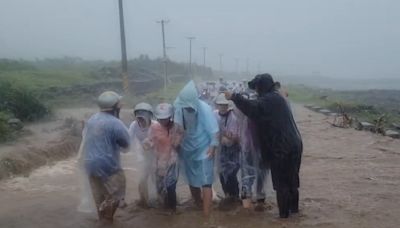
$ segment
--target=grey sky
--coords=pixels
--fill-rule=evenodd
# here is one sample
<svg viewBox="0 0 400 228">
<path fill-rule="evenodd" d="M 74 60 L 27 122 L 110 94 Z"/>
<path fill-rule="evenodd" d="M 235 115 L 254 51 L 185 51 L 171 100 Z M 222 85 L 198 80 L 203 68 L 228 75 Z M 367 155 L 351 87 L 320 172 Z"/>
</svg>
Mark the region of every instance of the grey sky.
<svg viewBox="0 0 400 228">
<path fill-rule="evenodd" d="M 143 53 L 155 57 L 161 55 L 161 39 L 160 26 L 155 21 L 164 18 L 171 20 L 166 26 L 167 45 L 176 48 L 169 50 L 169 55 L 173 60 L 188 61 L 188 43 L 185 36 L 196 36 L 193 46 L 194 60 L 202 64 L 202 46 L 208 46 L 207 64 L 219 69 L 218 53 L 223 53 L 224 70 L 235 70 L 234 58 L 240 58 L 240 69 L 244 71 L 246 58 L 250 58 L 250 70 L 256 73 L 258 62 L 262 71 L 267 71 L 292 74 L 317 72 L 334 77 L 400 77 L 400 1 L 396 0 L 214 0 L 125 0 L 125 14 L 127 35 L 128 55 L 131 58 Z M 88 59 L 119 59 L 120 55 L 117 0 L 0 0 L 0 57 L 16 58 L 55 57 L 67 55 L 82 57 Z"/>
</svg>

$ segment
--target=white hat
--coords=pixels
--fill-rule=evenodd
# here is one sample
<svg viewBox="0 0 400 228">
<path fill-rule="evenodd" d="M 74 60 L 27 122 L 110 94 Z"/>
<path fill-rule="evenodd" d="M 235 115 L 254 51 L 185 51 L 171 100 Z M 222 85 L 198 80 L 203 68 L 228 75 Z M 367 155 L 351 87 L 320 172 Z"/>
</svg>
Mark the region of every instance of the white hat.
<svg viewBox="0 0 400 228">
<path fill-rule="evenodd" d="M 229 103 L 229 101 L 225 98 L 225 94 L 222 93 L 218 95 L 215 101 L 216 104 L 219 105 L 228 105 Z"/>
<path fill-rule="evenodd" d="M 147 103 L 143 102 L 142 102 L 138 104 L 134 107 L 134 111 L 138 111 L 140 110 L 147 111 L 152 113 L 153 111 L 153 109 L 151 105 Z"/>
<path fill-rule="evenodd" d="M 115 106 L 115 105 L 119 103 L 122 97 L 115 92 L 111 91 L 105 91 L 107 92 L 103 92 L 98 98 L 98 105 L 101 111 L 108 111 L 112 110 Z"/>
<path fill-rule="evenodd" d="M 167 119 L 172 117 L 174 113 L 174 109 L 172 105 L 167 103 L 162 103 L 158 105 L 157 106 L 155 110 L 155 117 L 158 119 Z"/>
<path fill-rule="evenodd" d="M 144 111 L 149 112 L 152 116 L 153 114 L 153 109 L 151 105 L 147 103 L 142 102 L 142 103 L 137 104 L 134 108 L 134 114 L 136 115 L 142 113 L 139 111 Z"/>
</svg>

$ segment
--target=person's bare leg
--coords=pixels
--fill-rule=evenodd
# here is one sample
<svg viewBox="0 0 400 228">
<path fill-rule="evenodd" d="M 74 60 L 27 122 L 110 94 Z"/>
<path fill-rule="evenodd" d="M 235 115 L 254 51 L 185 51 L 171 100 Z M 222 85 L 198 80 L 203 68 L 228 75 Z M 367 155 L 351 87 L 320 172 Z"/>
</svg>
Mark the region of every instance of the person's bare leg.
<svg viewBox="0 0 400 228">
<path fill-rule="evenodd" d="M 103 219 L 103 215 L 101 211 L 100 210 L 100 206 L 102 202 L 106 199 L 104 195 L 105 190 L 98 178 L 94 177 L 95 176 L 91 176 L 89 177 L 92 194 L 96 207 L 99 220 L 101 220 Z"/>
<path fill-rule="evenodd" d="M 148 200 L 149 196 L 148 196 L 147 179 L 146 181 L 142 180 L 139 184 L 139 192 L 140 196 L 139 205 L 143 207 L 148 207 Z"/>
<path fill-rule="evenodd" d="M 200 207 L 200 209 L 202 205 L 201 190 L 201 189 L 197 187 L 189 186 L 190 188 L 191 194 L 193 199 L 194 199 L 196 206 Z"/>
<path fill-rule="evenodd" d="M 204 216 L 208 217 L 210 214 L 212 202 L 212 188 L 210 187 L 203 187 L 203 210 Z"/>
</svg>

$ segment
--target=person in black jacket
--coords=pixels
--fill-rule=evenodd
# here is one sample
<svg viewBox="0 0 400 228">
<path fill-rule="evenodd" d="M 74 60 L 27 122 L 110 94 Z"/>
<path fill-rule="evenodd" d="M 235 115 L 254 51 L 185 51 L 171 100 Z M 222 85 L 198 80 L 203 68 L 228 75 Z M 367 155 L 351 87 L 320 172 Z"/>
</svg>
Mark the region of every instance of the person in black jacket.
<svg viewBox="0 0 400 228">
<path fill-rule="evenodd" d="M 272 76 L 268 74 L 262 74 L 256 76 L 253 80 L 248 83 L 250 89 L 256 90 L 258 96 L 256 100 L 249 100 L 236 93 L 225 92 L 226 99 L 233 101 L 237 107 L 249 118 L 255 123 L 260 143 L 262 160 L 266 164 L 270 164 L 274 190 L 276 191 L 280 217 L 287 218 L 289 214 L 298 212 L 299 192 L 299 172 L 303 147 L 301 136 L 298 130 L 288 103 L 280 94 L 276 89 L 276 84 L 273 80 Z"/>
</svg>

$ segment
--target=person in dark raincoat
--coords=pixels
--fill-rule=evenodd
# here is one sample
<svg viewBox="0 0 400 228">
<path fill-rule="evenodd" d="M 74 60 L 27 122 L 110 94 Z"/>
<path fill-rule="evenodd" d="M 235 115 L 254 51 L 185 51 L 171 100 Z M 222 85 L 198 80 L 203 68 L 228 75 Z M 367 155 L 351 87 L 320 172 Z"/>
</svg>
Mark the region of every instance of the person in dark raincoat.
<svg viewBox="0 0 400 228">
<path fill-rule="evenodd" d="M 258 97 L 256 100 L 248 100 L 239 94 L 227 92 L 225 93 L 227 100 L 232 100 L 241 111 L 256 124 L 261 150 L 262 159 L 264 163 L 270 163 L 273 185 L 275 191 L 276 191 L 280 217 L 287 218 L 289 214 L 298 212 L 299 192 L 299 172 L 303 147 L 301 136 L 298 130 L 290 108 L 285 98 L 282 97 L 276 89 L 272 76 L 268 74 L 262 74 L 256 76 L 253 80 L 248 83 L 250 89 L 256 90 Z"/>
</svg>

